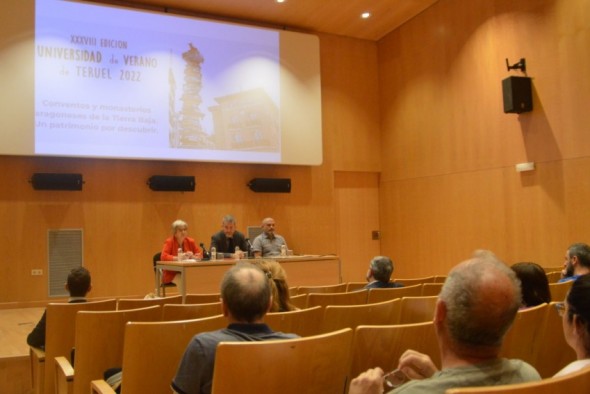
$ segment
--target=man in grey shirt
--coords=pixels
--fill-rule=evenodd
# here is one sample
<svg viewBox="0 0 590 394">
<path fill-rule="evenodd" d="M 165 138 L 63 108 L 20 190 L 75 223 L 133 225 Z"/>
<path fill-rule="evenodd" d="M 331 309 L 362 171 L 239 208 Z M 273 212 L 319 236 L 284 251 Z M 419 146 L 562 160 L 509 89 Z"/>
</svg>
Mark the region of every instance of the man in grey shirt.
<svg viewBox="0 0 590 394">
<path fill-rule="evenodd" d="M 261 226 L 263 230 L 263 233 L 256 237 L 253 242 L 252 250 L 255 257 L 279 256 L 281 253 L 281 246 L 283 245 L 287 246 L 285 238 L 275 233 L 275 222 L 273 218 L 268 217 L 263 220 Z"/>
<path fill-rule="evenodd" d="M 175 393 L 186 394 L 211 393 L 216 348 L 218 343 L 232 341 L 259 341 L 277 339 L 290 339 L 299 337 L 294 334 L 287 334 L 272 331 L 263 321 L 265 315 L 272 305 L 271 289 L 268 278 L 261 269 L 251 263 L 238 263 L 225 273 L 221 286 L 221 300 L 223 313 L 229 324 L 227 328 L 215 331 L 198 334 L 192 338 L 188 345 L 171 385 Z"/>
<path fill-rule="evenodd" d="M 405 376 L 412 380 L 391 391 L 393 393 L 437 393 L 444 394 L 446 389 L 458 387 L 485 386 L 508 384 L 539 380 L 540 376 L 534 368 L 523 361 L 498 358 L 504 335 L 511 325 L 521 304 L 521 295 L 520 284 L 512 270 L 494 256 L 491 252 L 478 251 L 471 259 L 463 262 L 451 270 L 440 294 L 435 311 L 434 323 L 440 349 L 442 368 L 440 372 L 429 356 L 408 349 L 400 358 L 398 366 L 398 379 Z M 351 382 L 349 394 L 383 393 L 384 373 L 379 367 L 364 372 Z"/>
</svg>

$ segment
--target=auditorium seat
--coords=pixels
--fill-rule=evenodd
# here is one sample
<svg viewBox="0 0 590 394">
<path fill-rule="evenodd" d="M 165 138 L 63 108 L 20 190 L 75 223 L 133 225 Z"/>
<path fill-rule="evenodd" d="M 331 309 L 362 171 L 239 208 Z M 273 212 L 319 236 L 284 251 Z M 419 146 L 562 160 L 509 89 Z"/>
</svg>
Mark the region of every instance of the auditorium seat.
<svg viewBox="0 0 590 394">
<path fill-rule="evenodd" d="M 156 267 L 156 263 L 161 260 L 161 252 L 156 252 L 158 253 L 155 253 L 152 259 L 153 266 L 155 278 L 155 282 L 157 279 L 156 270 L 160 270 L 160 279 L 162 276 L 162 269 Z M 160 288 L 163 297 L 166 297 L 166 288 L 173 288 L 178 286 L 176 284 L 172 282 L 168 283 L 163 283 L 161 282 L 156 285 Z"/>
<path fill-rule="evenodd" d="M 292 304 L 296 307 L 300 309 L 302 309 L 306 308 L 307 304 L 307 300 L 308 294 L 297 294 L 299 295 L 290 296 L 290 300 Z"/>
<path fill-rule="evenodd" d="M 398 324 L 405 324 L 425 322 L 429 322 L 433 321 L 435 307 L 438 300 L 438 296 L 421 296 L 417 297 L 402 297 L 401 302 Z"/>
<path fill-rule="evenodd" d="M 332 285 L 318 286 L 299 286 L 297 289 L 297 294 L 323 293 L 334 293 L 345 292 L 347 284 L 342 282 L 341 284 Z"/>
<path fill-rule="evenodd" d="M 31 353 L 37 361 L 43 360 L 43 372 L 36 373 L 39 378 L 43 377 L 43 381 L 38 380 L 40 392 L 47 394 L 53 394 L 55 391 L 55 381 L 54 364 L 51 360 L 59 356 L 69 356 L 75 343 L 75 321 L 77 312 L 83 310 L 116 310 L 116 299 L 99 301 L 79 303 L 51 303 L 47 305 L 46 314 L 46 342 L 44 356 L 43 358 L 42 351 L 36 350 Z M 40 365 L 34 365 L 33 368 L 40 368 Z"/>
<path fill-rule="evenodd" d="M 441 367 L 438 343 L 435 333 L 433 322 L 398 325 L 368 326 L 360 326 L 355 329 L 352 352 L 352 362 L 349 377 L 349 381 L 370 368 L 381 367 L 386 373 L 397 368 L 399 357 L 409 348 L 429 355 L 437 367 Z"/>
<path fill-rule="evenodd" d="M 562 272 L 560 271 L 555 271 L 551 272 L 547 272 L 546 275 L 547 278 L 549 283 L 557 283 L 560 278 L 561 280 Z"/>
<path fill-rule="evenodd" d="M 277 393 L 286 394 L 298 394 L 304 392 L 308 394 L 343 393 L 346 386 L 347 373 L 350 366 L 350 352 L 353 333 L 350 328 L 338 331 L 309 337 L 293 339 L 252 342 L 223 342 L 218 345 L 216 354 L 212 390 L 212 394 L 238 393 L 243 394 Z"/>
<path fill-rule="evenodd" d="M 202 304 L 207 303 L 220 302 L 221 297 L 221 293 L 210 293 L 208 294 L 186 294 L 185 303 L 188 304 Z"/>
<path fill-rule="evenodd" d="M 148 306 L 170 304 L 178 304 L 182 303 L 182 296 L 180 295 L 175 296 L 160 298 L 136 299 L 128 299 L 122 298 L 117 301 L 117 309 L 119 310 L 134 309 L 143 308 Z"/>
<path fill-rule="evenodd" d="M 386 289 L 376 288 L 370 289 L 367 298 L 367 303 L 373 303 L 380 302 L 388 300 L 410 296 L 420 296 L 422 292 L 422 284 L 416 284 L 416 285 L 404 287 L 396 288 L 384 288 Z"/>
<path fill-rule="evenodd" d="M 123 375 L 122 394 L 171 393 L 170 383 L 175 375 L 179 363 L 191 338 L 201 332 L 211 331 L 226 327 L 227 321 L 222 315 L 207 318 L 183 321 L 153 322 L 128 322 L 125 331 L 122 369 Z M 91 382 L 91 393 L 99 394 L 115 393 L 103 379 Z"/>
<path fill-rule="evenodd" d="M 269 325 L 274 331 L 278 331 L 286 333 L 294 333 L 300 336 L 310 336 L 322 333 L 323 308 L 320 306 L 310 308 L 297 310 L 295 311 L 283 312 L 267 313 L 264 318 L 265 323 Z"/>
<path fill-rule="evenodd" d="M 367 298 L 368 290 L 359 290 L 361 291 L 337 293 L 310 293 L 307 297 L 307 307 L 334 305 L 353 305 L 366 304 Z"/>
<path fill-rule="evenodd" d="M 441 290 L 442 290 L 443 283 L 424 283 L 422 286 L 422 291 L 421 295 L 424 296 L 437 296 L 439 295 Z"/>
<path fill-rule="evenodd" d="M 365 287 L 368 283 L 367 281 L 362 281 L 364 282 L 347 282 L 346 291 L 347 292 L 355 291 L 364 289 Z"/>
<path fill-rule="evenodd" d="M 559 302 L 563 302 L 572 285 L 574 281 L 566 281 L 568 282 L 554 283 L 549 283 L 549 287 L 551 296 L 551 301 Z"/>
<path fill-rule="evenodd" d="M 192 304 L 165 304 L 162 308 L 162 321 L 181 320 L 189 320 L 213 316 L 222 314 L 221 302 L 212 302 L 214 303 Z"/>
<path fill-rule="evenodd" d="M 516 384 L 495 386 L 447 389 L 445 394 L 538 394 L 573 393 L 590 393 L 590 368 L 586 368 L 579 371 L 557 378 L 549 378 L 538 381 Z"/>
<path fill-rule="evenodd" d="M 555 307 L 556 302 L 551 302 L 546 309 L 546 314 L 541 332 L 537 342 L 536 360 L 533 364 L 539 373 L 543 378 L 551 377 L 565 366 L 576 359 L 576 352 L 566 343 L 563 331 L 563 325 L 562 318 L 558 313 Z"/>
<path fill-rule="evenodd" d="M 540 340 L 547 313 L 548 304 L 545 303 L 534 307 L 519 310 L 515 318 L 514 322 L 505 335 L 500 355 L 501 357 L 521 359 L 532 365 L 536 362 L 536 352 L 539 346 L 552 345 L 550 344 L 541 344 Z"/>
<path fill-rule="evenodd" d="M 348 327 L 354 330 L 357 326 L 364 325 L 387 325 L 396 324 L 399 318 L 399 313 L 401 302 L 400 298 L 378 303 L 359 305 L 329 305 L 325 307 L 323 321 L 322 332 L 328 332 L 337 330 Z"/>
<path fill-rule="evenodd" d="M 402 284 L 406 287 L 411 286 L 418 284 L 430 283 L 434 283 L 435 279 L 435 276 L 427 276 L 429 277 L 415 278 L 405 278 L 407 279 L 399 278 L 395 278 L 394 282 Z"/>
<path fill-rule="evenodd" d="M 130 321 L 159 321 L 162 315 L 161 306 L 151 306 L 146 308 L 126 310 L 104 311 L 81 311 L 77 313 L 75 335 L 75 366 L 68 357 L 62 356 L 55 358 L 56 394 L 84 394 L 88 393 L 91 381 L 102 378 L 104 371 L 109 368 L 121 366 L 122 362 L 124 332 L 126 323 Z"/>
</svg>

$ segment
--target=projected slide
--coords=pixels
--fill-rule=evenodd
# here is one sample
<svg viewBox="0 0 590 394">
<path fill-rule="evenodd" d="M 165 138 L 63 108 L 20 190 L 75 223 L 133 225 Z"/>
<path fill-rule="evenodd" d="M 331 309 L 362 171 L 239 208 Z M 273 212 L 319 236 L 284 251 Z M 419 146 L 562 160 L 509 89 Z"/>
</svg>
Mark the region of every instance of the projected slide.
<svg viewBox="0 0 590 394">
<path fill-rule="evenodd" d="M 74 2 L 54 0 L 43 0 L 36 3 L 34 59 L 35 63 L 35 154 L 95 157 L 152 158 L 187 160 L 281 163 L 281 90 L 279 35 L 276 31 Z"/>
</svg>

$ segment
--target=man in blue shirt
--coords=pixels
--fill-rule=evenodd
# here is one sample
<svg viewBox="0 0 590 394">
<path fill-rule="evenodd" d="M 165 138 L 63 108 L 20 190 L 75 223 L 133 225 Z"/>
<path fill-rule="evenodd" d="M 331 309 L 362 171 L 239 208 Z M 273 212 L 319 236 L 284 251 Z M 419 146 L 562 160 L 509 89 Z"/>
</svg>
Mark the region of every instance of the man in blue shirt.
<svg viewBox="0 0 590 394">
<path fill-rule="evenodd" d="M 390 288 L 403 287 L 403 284 L 392 282 L 390 281 L 394 268 L 392 260 L 386 256 L 376 256 L 371 260 L 369 268 L 366 275 L 366 278 L 369 283 L 365 287 L 365 289 L 378 288 Z"/>
<path fill-rule="evenodd" d="M 573 243 L 568 249 L 565 254 L 564 267 L 562 274 L 562 278 L 557 282 L 565 282 L 575 280 L 582 275 L 590 273 L 590 246 L 584 243 Z"/>
</svg>

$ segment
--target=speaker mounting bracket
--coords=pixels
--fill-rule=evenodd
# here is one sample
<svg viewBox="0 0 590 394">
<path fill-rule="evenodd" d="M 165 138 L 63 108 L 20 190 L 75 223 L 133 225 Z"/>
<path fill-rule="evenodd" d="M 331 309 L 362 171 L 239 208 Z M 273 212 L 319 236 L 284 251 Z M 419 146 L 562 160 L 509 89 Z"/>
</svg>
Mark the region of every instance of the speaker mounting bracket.
<svg viewBox="0 0 590 394">
<path fill-rule="evenodd" d="M 526 73 L 526 60 L 525 58 L 521 58 L 518 62 L 512 65 L 509 64 L 509 61 L 507 57 L 506 60 L 507 71 L 514 70 L 520 70 L 524 73 Z"/>
</svg>

